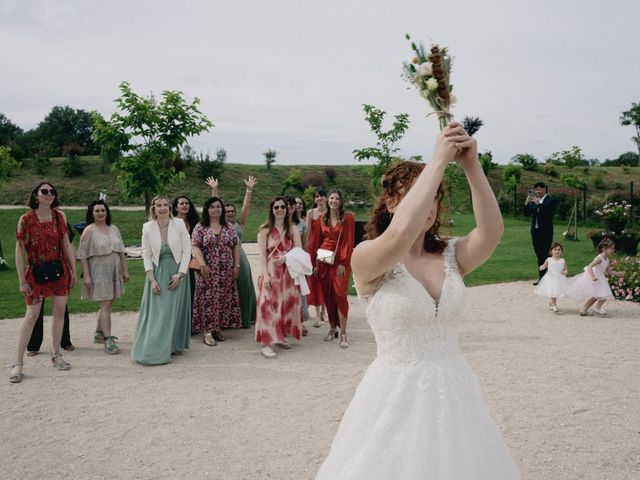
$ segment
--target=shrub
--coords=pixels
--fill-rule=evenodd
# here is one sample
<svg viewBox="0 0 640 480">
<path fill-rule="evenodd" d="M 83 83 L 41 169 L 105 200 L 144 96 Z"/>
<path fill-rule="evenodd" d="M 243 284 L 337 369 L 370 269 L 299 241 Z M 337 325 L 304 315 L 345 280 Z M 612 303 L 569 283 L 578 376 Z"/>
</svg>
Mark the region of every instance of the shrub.
<svg viewBox="0 0 640 480">
<path fill-rule="evenodd" d="M 3 146 L 0 146 L 0 182 L 9 178 L 14 170 L 20 167 L 20 164 L 15 160 L 11 154 L 11 148 Z"/>
<path fill-rule="evenodd" d="M 49 158 L 44 151 L 39 151 L 34 158 L 34 162 L 36 173 L 40 175 L 44 174 L 48 169 L 50 167 L 51 163 Z"/>
<path fill-rule="evenodd" d="M 62 152 L 66 157 L 62 164 L 62 168 L 65 176 L 70 177 L 75 177 L 83 175 L 83 166 L 80 157 L 83 150 L 79 144 L 69 144 L 63 146 Z"/>
<path fill-rule="evenodd" d="M 490 151 L 486 151 L 486 152 L 479 154 L 479 160 L 484 173 L 485 173 L 485 176 L 489 174 L 489 172 L 493 167 L 495 165 L 492 161 L 492 152 Z"/>
<path fill-rule="evenodd" d="M 532 154 L 525 153 L 521 154 L 517 154 L 510 160 L 515 164 L 520 164 L 525 170 L 532 171 L 536 171 L 538 162 L 536 158 Z"/>
<path fill-rule="evenodd" d="M 293 189 L 299 192 L 305 191 L 303 186 L 301 170 L 298 168 L 291 168 L 289 175 L 285 181 L 281 193 L 284 194 L 288 189 Z"/>
<path fill-rule="evenodd" d="M 606 188 L 606 185 L 604 181 L 604 177 L 602 173 L 598 173 L 593 180 L 593 186 L 597 189 L 602 190 Z"/>
<path fill-rule="evenodd" d="M 623 274 L 620 278 L 613 276 L 609 278 L 609 282 L 615 297 L 619 299 L 636 302 L 640 302 L 640 259 L 633 257 L 625 257 L 612 262 L 612 268 L 617 271 Z"/>
<path fill-rule="evenodd" d="M 337 176 L 337 172 L 335 168 L 332 166 L 326 166 L 324 169 L 324 173 L 326 177 L 331 183 L 335 183 L 335 180 Z"/>
<path fill-rule="evenodd" d="M 310 186 L 306 187 L 303 194 L 303 198 L 307 206 L 307 210 L 313 207 L 314 191 L 314 190 L 313 186 Z"/>
<path fill-rule="evenodd" d="M 216 158 L 212 160 L 208 151 L 205 155 L 202 151 L 197 157 L 198 167 L 198 173 L 200 177 L 205 179 L 209 177 L 219 178 L 222 174 L 224 169 L 224 164 L 228 155 L 224 148 L 221 148 L 216 151 Z"/>
<path fill-rule="evenodd" d="M 303 184 L 305 187 L 309 187 L 309 186 L 313 187 L 322 186 L 324 185 L 324 176 L 321 175 L 316 173 L 311 173 L 306 175 Z"/>
<path fill-rule="evenodd" d="M 521 167 L 513 164 L 509 164 L 504 168 L 503 173 L 503 179 L 505 182 L 505 184 L 512 185 L 512 187 L 516 185 L 520 182 L 522 171 Z"/>
<path fill-rule="evenodd" d="M 558 177 L 558 172 L 555 166 L 552 162 L 547 162 L 544 167 L 545 173 L 547 176 L 554 177 Z"/>
</svg>

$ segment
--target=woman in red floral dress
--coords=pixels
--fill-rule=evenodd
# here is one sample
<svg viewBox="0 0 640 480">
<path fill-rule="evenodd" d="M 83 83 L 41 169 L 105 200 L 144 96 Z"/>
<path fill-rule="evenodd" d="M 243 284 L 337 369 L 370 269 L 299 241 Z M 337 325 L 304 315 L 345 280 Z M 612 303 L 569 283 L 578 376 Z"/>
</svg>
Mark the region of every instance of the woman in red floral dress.
<svg viewBox="0 0 640 480">
<path fill-rule="evenodd" d="M 202 267 L 196 277 L 196 290 L 194 296 L 192 320 L 192 331 L 197 332 L 203 331 L 203 342 L 210 346 L 215 346 L 217 341 L 224 341 L 221 328 L 242 328 L 239 299 L 236 282 L 240 269 L 240 243 L 234 226 L 226 224 L 223 202 L 218 198 L 214 196 L 205 202 L 201 222 L 197 224 L 192 233 L 192 253 Z"/>
<path fill-rule="evenodd" d="M 352 213 L 344 211 L 342 193 L 338 190 L 331 190 L 327 202 L 329 208 L 320 221 L 320 229 L 316 230 L 314 242 L 320 248 L 335 251 L 335 258 L 333 264 L 329 264 L 316 260 L 314 271 L 322 288 L 323 296 L 330 324 L 330 330 L 324 341 L 332 341 L 337 333 L 336 327 L 340 326 L 340 347 L 348 349 L 347 334 L 346 329 L 349 306 L 347 297 L 351 271 L 350 261 L 353 248 L 355 229 L 355 219 Z M 317 255 L 314 251 L 312 256 Z"/>
<path fill-rule="evenodd" d="M 60 370 L 68 370 L 71 365 L 65 361 L 60 351 L 60 346 L 65 310 L 68 296 L 76 281 L 76 264 L 74 252 L 68 238 L 66 215 L 54 209 L 59 205 L 56 189 L 48 182 L 41 182 L 32 191 L 29 198 L 30 211 L 20 218 L 16 233 L 16 243 L 15 262 L 20 284 L 19 291 L 25 298 L 27 311 L 20 329 L 16 358 L 12 363 L 10 382 L 17 383 L 23 380 L 22 370 L 24 354 L 35 323 L 38 317 L 43 298 L 51 297 L 53 308 L 52 339 L 52 364 Z M 49 281 L 38 283 L 34 277 L 33 268 L 42 264 L 59 260 L 63 269 L 58 276 Z"/>
<path fill-rule="evenodd" d="M 257 342 L 262 345 L 261 352 L 266 358 L 276 358 L 272 345 L 277 344 L 286 349 L 291 348 L 291 344 L 285 339 L 288 335 L 300 340 L 302 328 L 302 313 L 299 287 L 295 284 L 286 267 L 286 254 L 294 247 L 302 248 L 299 230 L 290 225 L 285 197 L 277 196 L 271 202 L 267 222 L 260 227 L 258 234 L 258 244 L 262 273 L 258 281 L 258 289 L 257 312 L 255 329 Z"/>
</svg>

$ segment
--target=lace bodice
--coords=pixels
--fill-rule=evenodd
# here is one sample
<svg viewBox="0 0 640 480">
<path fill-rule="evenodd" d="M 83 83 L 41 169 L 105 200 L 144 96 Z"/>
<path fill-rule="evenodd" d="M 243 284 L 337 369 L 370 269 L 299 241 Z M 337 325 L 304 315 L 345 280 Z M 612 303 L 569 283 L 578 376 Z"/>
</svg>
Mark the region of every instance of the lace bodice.
<svg viewBox="0 0 640 480">
<path fill-rule="evenodd" d="M 439 302 L 432 298 L 422 284 L 411 275 L 403 264 L 398 264 L 384 276 L 374 293 L 365 297 L 367 319 L 376 339 L 379 360 L 397 360 L 404 361 L 438 360 L 461 355 L 458 344 L 457 319 L 464 306 L 465 294 L 465 287 L 460 275 L 455 255 L 455 247 L 456 239 L 451 239 L 443 254 L 444 260 L 445 277 Z"/>
</svg>

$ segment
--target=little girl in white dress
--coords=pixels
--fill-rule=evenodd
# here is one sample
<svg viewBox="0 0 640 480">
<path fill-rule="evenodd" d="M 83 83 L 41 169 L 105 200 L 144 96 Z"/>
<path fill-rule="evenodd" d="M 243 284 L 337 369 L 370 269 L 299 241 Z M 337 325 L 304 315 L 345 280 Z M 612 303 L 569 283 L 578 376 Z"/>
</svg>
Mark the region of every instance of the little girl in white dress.
<svg viewBox="0 0 640 480">
<path fill-rule="evenodd" d="M 557 298 L 566 296 L 568 292 L 568 282 L 566 276 L 568 272 L 566 262 L 562 257 L 563 253 L 563 248 L 561 244 L 557 242 L 553 242 L 549 251 L 550 255 L 540 267 L 541 271 L 547 268 L 547 273 L 540 279 L 534 291 L 535 294 L 545 297 L 550 299 L 549 305 L 552 312 L 556 313 L 559 311 L 557 307 Z"/>
<path fill-rule="evenodd" d="M 600 315 L 606 315 L 607 311 L 602 307 L 606 300 L 614 299 L 613 295 L 606 276 L 611 275 L 621 276 L 620 272 L 611 271 L 609 257 L 614 252 L 615 248 L 613 242 L 608 238 L 604 238 L 598 245 L 597 249 L 598 253 L 592 262 L 584 268 L 584 272 L 576 276 L 572 277 L 569 281 L 569 295 L 577 301 L 585 303 L 579 311 L 580 316 L 592 315 L 588 310 L 595 302 L 594 311 Z"/>
</svg>

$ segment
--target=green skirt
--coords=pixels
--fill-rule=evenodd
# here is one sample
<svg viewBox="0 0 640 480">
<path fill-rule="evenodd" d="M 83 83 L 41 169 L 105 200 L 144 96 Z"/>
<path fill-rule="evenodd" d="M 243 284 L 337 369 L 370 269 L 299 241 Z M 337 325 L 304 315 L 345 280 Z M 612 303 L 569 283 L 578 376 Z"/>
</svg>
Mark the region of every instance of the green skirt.
<svg viewBox="0 0 640 480">
<path fill-rule="evenodd" d="M 188 348 L 190 343 L 191 315 L 191 305 L 190 286 L 188 278 L 183 278 L 176 289 L 170 290 L 168 286 L 172 276 L 178 273 L 179 265 L 175 262 L 170 249 L 167 245 L 163 244 L 160 251 L 159 264 L 154 267 L 154 274 L 161 290 L 158 296 L 151 291 L 150 281 L 146 280 L 132 350 L 132 358 L 139 363 L 153 365 L 170 363 L 171 353 L 183 351 Z"/>
<path fill-rule="evenodd" d="M 237 286 L 240 304 L 242 324 L 243 328 L 250 328 L 255 323 L 256 313 L 256 296 L 252 276 L 250 264 L 248 259 L 243 249 L 241 247 L 240 254 L 240 270 L 237 282 Z"/>
</svg>

